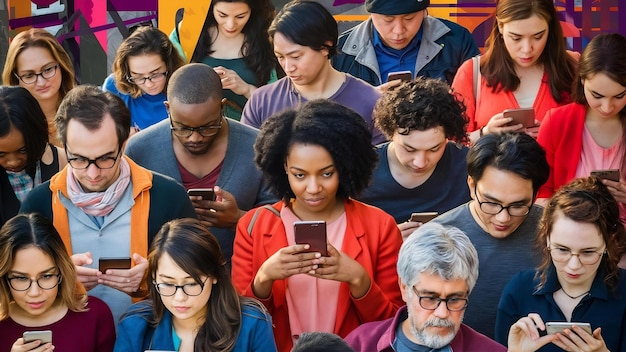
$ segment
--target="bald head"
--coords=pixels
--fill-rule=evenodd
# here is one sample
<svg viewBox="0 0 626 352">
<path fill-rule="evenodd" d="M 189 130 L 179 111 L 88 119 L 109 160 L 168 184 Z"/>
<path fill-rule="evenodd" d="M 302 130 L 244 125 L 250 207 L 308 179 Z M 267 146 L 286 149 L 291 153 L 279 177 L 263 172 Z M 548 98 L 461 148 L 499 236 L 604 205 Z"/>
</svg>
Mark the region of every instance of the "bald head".
<svg viewBox="0 0 626 352">
<path fill-rule="evenodd" d="M 191 63 L 181 67 L 174 72 L 170 78 L 167 89 L 167 96 L 169 101 L 176 100 L 185 104 L 198 104 L 203 103 L 210 99 L 214 99 L 221 102 L 223 96 L 221 80 L 218 74 L 209 65 L 198 63 Z"/>
</svg>

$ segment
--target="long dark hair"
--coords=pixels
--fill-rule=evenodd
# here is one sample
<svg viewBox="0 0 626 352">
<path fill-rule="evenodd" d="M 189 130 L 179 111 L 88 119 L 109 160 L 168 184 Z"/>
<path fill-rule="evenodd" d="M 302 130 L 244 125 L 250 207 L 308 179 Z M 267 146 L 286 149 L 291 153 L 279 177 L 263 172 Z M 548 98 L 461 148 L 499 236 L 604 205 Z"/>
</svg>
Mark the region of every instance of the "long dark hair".
<svg viewBox="0 0 626 352">
<path fill-rule="evenodd" d="M 515 64 L 507 50 L 499 26 L 512 21 L 524 20 L 536 15 L 546 21 L 548 25 L 548 36 L 546 45 L 538 61 L 543 64 L 549 78 L 548 83 L 550 87 L 551 94 L 555 101 L 562 103 L 567 102 L 572 83 L 575 78 L 575 72 L 576 62 L 567 52 L 560 21 L 552 0 L 499 0 L 496 7 L 496 15 L 491 32 L 486 42 L 487 49 L 481 60 L 481 73 L 485 78 L 489 87 L 495 92 L 503 90 L 515 91 L 520 86 L 520 80 L 515 71 Z"/>
<path fill-rule="evenodd" d="M 216 27 L 217 23 L 213 14 L 215 4 L 221 2 L 241 2 L 246 4 L 250 7 L 251 13 L 248 21 L 242 30 L 245 38 L 241 51 L 245 62 L 250 69 L 255 73 L 257 87 L 266 84 L 269 80 L 273 69 L 278 69 L 278 63 L 273 53 L 273 49 L 268 36 L 267 31 L 275 13 L 274 6 L 270 0 L 213 0 L 210 6 L 195 50 L 191 58 L 190 62 L 202 62 L 203 59 L 213 53 L 212 45 L 213 43 L 209 31 L 210 27 Z"/>
<path fill-rule="evenodd" d="M 198 352 L 211 351 L 231 351 L 236 343 L 242 325 L 242 305 L 253 305 L 264 311 L 266 310 L 258 302 L 251 299 L 239 296 L 233 285 L 222 253 L 219 244 L 215 238 L 199 220 L 189 218 L 172 220 L 163 225 L 153 241 L 148 257 L 149 267 L 148 275 L 153 280 L 155 279 L 159 260 L 166 253 L 185 272 L 198 283 L 202 283 L 202 276 L 217 280 L 214 285 L 211 280 L 207 280 L 205 285 L 212 285 L 212 291 L 206 307 L 206 319 L 200 327 L 194 342 L 194 351 Z M 166 308 L 152 283 L 149 289 L 154 308 L 154 319 L 153 324 L 158 324 L 164 315 Z"/>
</svg>

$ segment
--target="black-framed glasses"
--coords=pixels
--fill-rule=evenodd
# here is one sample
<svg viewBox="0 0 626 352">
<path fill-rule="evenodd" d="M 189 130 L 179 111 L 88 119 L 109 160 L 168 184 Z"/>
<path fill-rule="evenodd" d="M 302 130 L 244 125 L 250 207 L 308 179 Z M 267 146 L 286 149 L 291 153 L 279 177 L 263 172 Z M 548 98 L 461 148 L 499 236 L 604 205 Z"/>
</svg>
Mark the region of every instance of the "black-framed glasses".
<svg viewBox="0 0 626 352">
<path fill-rule="evenodd" d="M 447 299 L 431 296 L 421 296 L 415 287 L 416 286 L 412 286 L 413 291 L 417 295 L 419 304 L 423 309 L 430 310 L 436 310 L 442 302 L 445 302 L 446 308 L 450 311 L 461 311 L 465 310 L 468 304 L 468 298 L 462 298 L 457 297 L 445 298 Z"/>
<path fill-rule="evenodd" d="M 95 159 L 90 159 L 83 157 L 74 157 L 70 158 L 67 150 L 67 146 L 65 146 L 67 160 L 71 167 L 75 169 L 87 169 L 93 163 L 97 168 L 102 169 L 109 169 L 113 167 L 120 156 L 122 150 L 121 147 L 115 157 L 107 156 L 102 156 Z"/>
<path fill-rule="evenodd" d="M 147 80 L 151 81 L 152 83 L 156 83 L 162 81 L 167 77 L 168 71 L 164 71 L 166 72 L 160 72 L 154 73 L 148 76 L 140 77 L 136 77 L 128 76 L 126 77 L 127 81 L 133 84 L 140 85 L 141 85 L 145 84 Z"/>
<path fill-rule="evenodd" d="M 41 72 L 37 73 L 31 72 L 21 75 L 14 73 L 14 75 L 24 83 L 27 84 L 32 84 L 36 82 L 39 76 L 46 80 L 50 79 L 56 75 L 57 68 L 60 67 L 58 63 L 51 66 L 44 68 Z"/>
<path fill-rule="evenodd" d="M 165 283 L 158 283 L 153 279 L 153 284 L 160 295 L 168 297 L 175 295 L 179 288 L 188 296 L 197 296 L 201 294 L 204 288 L 205 284 L 209 277 L 207 276 L 203 282 L 199 283 L 195 282 L 182 285 L 177 285 Z"/>
<path fill-rule="evenodd" d="M 214 136 L 219 132 L 222 127 L 223 115 L 221 114 L 219 119 L 217 125 L 212 125 L 213 121 L 209 124 L 198 127 L 192 127 L 184 126 L 174 127 L 172 119 L 170 114 L 168 111 L 168 116 L 170 120 L 171 128 L 172 132 L 177 136 L 184 138 L 190 137 L 194 132 L 198 132 L 201 136 L 206 137 Z"/>
<path fill-rule="evenodd" d="M 502 211 L 506 209 L 509 215 L 515 217 L 519 217 L 526 216 L 530 211 L 532 205 L 519 205 L 517 204 L 505 206 L 499 203 L 489 202 L 481 202 L 478 198 L 476 184 L 474 189 L 476 200 L 479 205 L 480 209 L 485 213 L 491 215 L 497 215 Z"/>
<path fill-rule="evenodd" d="M 45 274 L 34 280 L 28 277 L 22 276 L 7 276 L 6 278 L 10 287 L 16 291 L 26 291 L 30 289 L 33 282 L 36 282 L 39 287 L 44 290 L 50 290 L 54 288 L 59 285 L 62 280 L 62 276 L 59 274 Z"/>
<path fill-rule="evenodd" d="M 581 264 L 586 265 L 592 265 L 597 263 L 600 259 L 606 252 L 606 249 L 602 251 L 586 250 L 581 251 L 577 253 L 572 252 L 570 249 L 562 247 L 556 247 L 552 248 L 548 247 L 550 253 L 553 260 L 557 262 L 565 263 L 569 262 L 572 256 L 577 256 Z"/>
</svg>

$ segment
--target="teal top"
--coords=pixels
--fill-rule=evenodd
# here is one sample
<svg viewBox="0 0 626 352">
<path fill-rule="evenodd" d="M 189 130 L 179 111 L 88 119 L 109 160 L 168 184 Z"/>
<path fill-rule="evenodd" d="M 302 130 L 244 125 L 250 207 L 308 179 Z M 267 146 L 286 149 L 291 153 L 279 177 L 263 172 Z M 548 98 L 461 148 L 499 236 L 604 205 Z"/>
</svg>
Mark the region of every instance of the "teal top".
<svg viewBox="0 0 626 352">
<path fill-rule="evenodd" d="M 201 62 L 212 67 L 220 66 L 234 71 L 247 83 L 258 87 L 259 86 L 256 81 L 255 73 L 246 65 L 244 58 L 226 59 L 220 59 L 209 56 L 207 56 Z M 224 113 L 228 117 L 238 121 L 241 119 L 242 111 L 248 99 L 244 96 L 236 94 L 231 90 L 229 89 L 223 91 L 223 95 L 227 100 L 227 102 Z M 170 39 L 182 57 L 187 61 L 190 59 L 185 56 L 175 31 L 174 29 L 170 35 Z M 275 68 L 271 72 L 269 81 L 264 84 L 268 84 L 277 81 L 277 74 Z"/>
<path fill-rule="evenodd" d="M 254 73 L 246 64 L 244 58 L 228 59 L 220 59 L 209 56 L 207 56 L 201 62 L 212 67 L 216 67 L 221 66 L 227 69 L 235 71 L 244 82 L 257 86 L 256 78 Z M 223 89 L 223 97 L 227 99 L 227 103 L 225 107 L 225 115 L 238 121 L 241 119 L 242 110 L 248 99 L 245 96 L 234 93 L 231 89 Z"/>
</svg>

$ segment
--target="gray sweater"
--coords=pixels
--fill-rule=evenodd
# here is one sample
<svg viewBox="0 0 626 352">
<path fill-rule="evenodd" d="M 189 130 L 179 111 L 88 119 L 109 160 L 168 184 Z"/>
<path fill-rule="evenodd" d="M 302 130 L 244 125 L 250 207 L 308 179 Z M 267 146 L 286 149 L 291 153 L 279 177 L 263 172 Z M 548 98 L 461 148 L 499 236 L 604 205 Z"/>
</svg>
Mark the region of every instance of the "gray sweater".
<svg viewBox="0 0 626 352">
<path fill-rule="evenodd" d="M 226 118 L 229 128 L 228 145 L 221 171 L 215 184 L 234 195 L 240 209 L 247 211 L 259 205 L 275 203 L 279 199 L 272 194 L 260 171 L 256 167 L 254 163 L 254 153 L 253 146 L 259 130 L 246 126 L 234 120 Z M 124 153 L 140 165 L 148 169 L 170 176 L 182 184 L 182 179 L 172 145 L 172 135 L 168 118 L 132 136 L 128 142 Z M 210 230 L 216 237 L 221 245 L 224 256 L 230 267 L 235 229 L 225 228 L 211 228 Z"/>
</svg>

